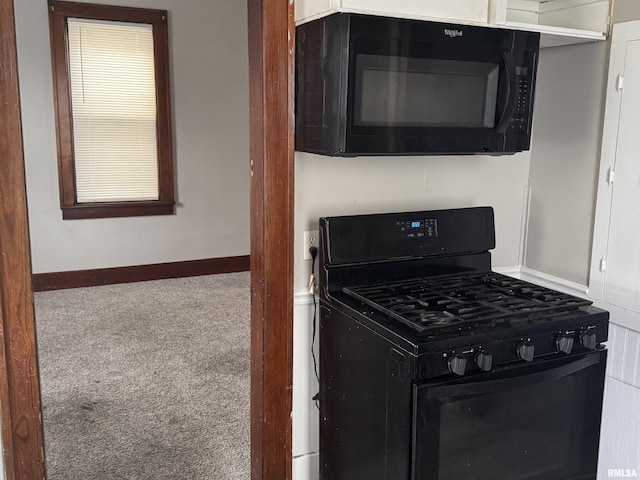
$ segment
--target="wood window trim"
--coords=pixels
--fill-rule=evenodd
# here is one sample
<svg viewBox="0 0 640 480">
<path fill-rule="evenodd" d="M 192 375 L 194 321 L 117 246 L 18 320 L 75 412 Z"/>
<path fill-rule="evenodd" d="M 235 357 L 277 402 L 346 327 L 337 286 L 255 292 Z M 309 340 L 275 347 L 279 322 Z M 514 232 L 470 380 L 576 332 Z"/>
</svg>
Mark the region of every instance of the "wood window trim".
<svg viewBox="0 0 640 480">
<path fill-rule="evenodd" d="M 80 3 L 49 0 L 49 13 L 57 140 L 60 200 L 63 219 L 75 219 L 154 215 L 169 215 L 175 213 L 172 132 L 171 125 L 169 53 L 168 48 L 168 15 L 166 11 L 127 7 Z M 153 28 L 154 56 L 157 94 L 157 142 L 159 200 L 149 201 L 78 203 L 76 193 L 70 89 L 69 85 L 66 24 L 69 17 L 86 19 L 151 24 Z"/>
</svg>

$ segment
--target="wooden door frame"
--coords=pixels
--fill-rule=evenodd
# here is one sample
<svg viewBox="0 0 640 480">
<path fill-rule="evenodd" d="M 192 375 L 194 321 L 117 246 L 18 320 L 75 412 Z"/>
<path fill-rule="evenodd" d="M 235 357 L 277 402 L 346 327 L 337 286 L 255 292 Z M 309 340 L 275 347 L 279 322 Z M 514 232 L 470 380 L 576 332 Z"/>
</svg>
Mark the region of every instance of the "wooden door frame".
<svg viewBox="0 0 640 480">
<path fill-rule="evenodd" d="M 292 433 L 291 429 L 293 342 L 293 265 L 294 109 L 294 57 L 295 31 L 292 0 L 248 0 L 249 24 L 251 211 L 251 287 L 252 291 L 251 418 L 252 480 L 290 480 L 292 473 Z"/>
<path fill-rule="evenodd" d="M 17 54 L 13 6 L 13 0 L 0 0 L 0 160 L 1 164 L 0 185 L 0 338 L 0 399 L 5 472 L 7 480 L 43 479 L 45 475 L 44 468 L 44 454 L 35 330 L 33 297 L 31 279 L 31 263 L 26 198 L 26 193 L 17 66 Z"/>
<path fill-rule="evenodd" d="M 293 293 L 293 176 L 294 161 L 293 130 L 293 47 L 295 35 L 292 0 L 247 0 L 249 16 L 251 162 L 251 331 L 251 480 L 291 480 L 292 447 L 291 442 Z M 2 167 L 0 178 L 0 409 L 6 480 L 35 480 L 45 478 L 44 451 L 37 358 L 22 136 L 13 0 L 0 0 L 0 160 Z"/>
</svg>

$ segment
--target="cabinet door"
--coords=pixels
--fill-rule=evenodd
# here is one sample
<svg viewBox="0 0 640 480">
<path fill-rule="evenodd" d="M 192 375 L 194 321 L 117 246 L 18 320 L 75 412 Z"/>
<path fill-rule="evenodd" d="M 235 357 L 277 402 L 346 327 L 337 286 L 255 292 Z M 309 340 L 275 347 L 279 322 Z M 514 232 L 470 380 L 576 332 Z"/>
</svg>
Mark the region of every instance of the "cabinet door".
<svg viewBox="0 0 640 480">
<path fill-rule="evenodd" d="M 640 21 L 615 25 L 611 55 L 601 163 L 601 177 L 598 192 L 591 277 L 591 294 L 594 298 L 630 311 L 640 313 L 640 88 Z"/>
<path fill-rule="evenodd" d="M 403 0 L 394 3 L 392 8 L 394 16 L 407 16 L 417 18 L 428 18 L 457 23 L 475 23 L 488 24 L 489 0 Z M 351 10 L 375 13 L 384 13 L 390 11 L 389 0 L 342 0 L 343 6 Z"/>
</svg>

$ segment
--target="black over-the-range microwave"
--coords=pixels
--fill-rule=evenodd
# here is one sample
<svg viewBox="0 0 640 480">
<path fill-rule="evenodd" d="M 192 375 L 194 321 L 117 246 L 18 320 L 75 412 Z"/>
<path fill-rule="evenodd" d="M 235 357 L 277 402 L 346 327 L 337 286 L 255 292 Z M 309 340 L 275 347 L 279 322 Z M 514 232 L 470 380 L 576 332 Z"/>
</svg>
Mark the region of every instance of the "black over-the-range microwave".
<svg viewBox="0 0 640 480">
<path fill-rule="evenodd" d="M 296 85 L 296 150 L 336 156 L 377 155 L 508 154 L 530 149 L 534 89 L 539 49 L 539 33 L 474 26 L 457 25 L 387 17 L 338 13 L 297 26 Z"/>
</svg>

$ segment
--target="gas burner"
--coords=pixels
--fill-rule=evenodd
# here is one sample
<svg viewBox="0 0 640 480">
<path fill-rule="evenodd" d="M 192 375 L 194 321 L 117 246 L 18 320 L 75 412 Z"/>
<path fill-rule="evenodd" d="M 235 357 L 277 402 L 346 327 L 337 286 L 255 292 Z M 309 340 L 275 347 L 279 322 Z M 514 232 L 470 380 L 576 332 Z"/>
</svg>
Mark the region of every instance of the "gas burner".
<svg viewBox="0 0 640 480">
<path fill-rule="evenodd" d="M 495 328 L 523 322 L 543 322 L 579 314 L 578 309 L 591 304 L 592 302 L 492 272 L 484 272 L 414 278 L 390 283 L 341 288 L 344 293 L 420 332 L 451 326 L 469 325 Z"/>
</svg>

